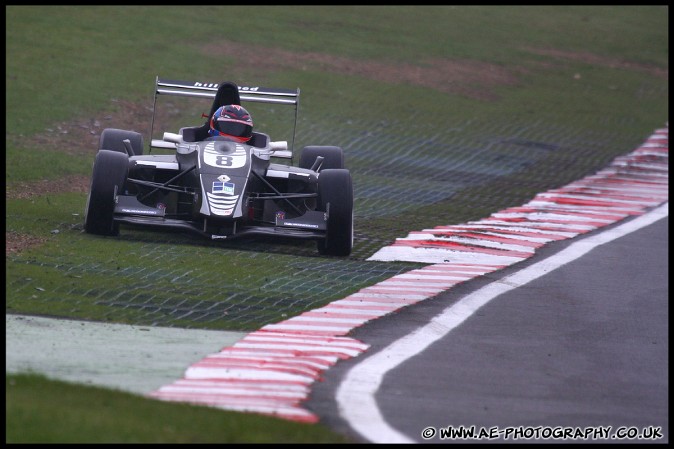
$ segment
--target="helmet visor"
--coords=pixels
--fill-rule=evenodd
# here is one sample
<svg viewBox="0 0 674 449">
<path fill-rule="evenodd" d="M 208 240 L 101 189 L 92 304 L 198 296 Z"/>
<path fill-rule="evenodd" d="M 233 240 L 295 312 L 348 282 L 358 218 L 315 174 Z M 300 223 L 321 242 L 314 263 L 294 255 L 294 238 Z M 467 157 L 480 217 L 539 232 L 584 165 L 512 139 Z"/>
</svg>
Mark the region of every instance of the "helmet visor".
<svg viewBox="0 0 674 449">
<path fill-rule="evenodd" d="M 237 121 L 219 119 L 215 122 L 214 126 L 217 131 L 230 135 L 240 137 L 244 137 L 248 138 L 251 137 L 252 131 L 252 126 L 249 124 Z"/>
</svg>

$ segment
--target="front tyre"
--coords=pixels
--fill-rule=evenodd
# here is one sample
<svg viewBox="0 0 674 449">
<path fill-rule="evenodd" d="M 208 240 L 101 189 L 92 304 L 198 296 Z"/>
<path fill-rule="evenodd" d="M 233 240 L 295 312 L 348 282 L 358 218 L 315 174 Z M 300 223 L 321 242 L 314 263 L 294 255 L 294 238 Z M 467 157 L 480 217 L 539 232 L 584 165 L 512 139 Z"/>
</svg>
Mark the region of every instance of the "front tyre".
<svg viewBox="0 0 674 449">
<path fill-rule="evenodd" d="M 117 235 L 120 229 L 114 222 L 113 218 L 116 196 L 122 192 L 128 175 L 128 155 L 123 153 L 109 150 L 100 150 L 97 154 L 93 166 L 93 171 L 90 189 L 85 210 L 85 219 L 84 228 L 87 233 L 102 235 Z"/>
<path fill-rule="evenodd" d="M 318 241 L 317 245 L 319 253 L 325 255 L 332 255 L 341 257 L 350 255 L 353 245 L 353 192 L 352 179 L 350 173 L 347 169 L 326 169 L 321 171 L 318 180 L 318 210 L 327 211 L 328 215 L 326 238 Z"/>
</svg>

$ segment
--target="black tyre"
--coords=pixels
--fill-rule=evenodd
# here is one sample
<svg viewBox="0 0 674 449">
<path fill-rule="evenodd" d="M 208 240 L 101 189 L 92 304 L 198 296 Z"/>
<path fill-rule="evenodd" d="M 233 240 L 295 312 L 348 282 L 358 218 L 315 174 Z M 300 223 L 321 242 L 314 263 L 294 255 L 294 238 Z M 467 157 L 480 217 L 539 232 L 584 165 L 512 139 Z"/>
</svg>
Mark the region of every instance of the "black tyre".
<svg viewBox="0 0 674 449">
<path fill-rule="evenodd" d="M 97 154 L 93 166 L 93 171 L 90 189 L 85 210 L 85 221 L 84 228 L 87 233 L 102 235 L 118 235 L 120 226 L 114 223 L 113 217 L 116 195 L 123 192 L 124 187 L 128 174 L 128 155 L 108 150 L 100 150 Z"/>
<path fill-rule="evenodd" d="M 321 166 L 321 170 L 330 169 L 341 169 L 345 168 L 344 155 L 342 148 L 335 146 L 306 146 L 301 151 L 299 163 L 299 167 L 309 169 L 312 167 L 317 157 L 317 156 L 325 157 Z"/>
<path fill-rule="evenodd" d="M 317 244 L 319 253 L 324 255 L 345 256 L 350 255 L 353 245 L 353 192 L 352 179 L 349 171 L 345 169 L 327 169 L 321 171 L 318 180 L 318 210 L 328 211 L 327 235 L 325 240 L 319 240 Z"/>
<path fill-rule="evenodd" d="M 99 150 L 107 150 L 119 152 L 126 154 L 128 153 L 123 142 L 126 139 L 130 140 L 133 153 L 134 156 L 143 155 L 143 135 L 137 132 L 111 128 L 105 128 L 101 134 L 99 141 Z"/>
</svg>

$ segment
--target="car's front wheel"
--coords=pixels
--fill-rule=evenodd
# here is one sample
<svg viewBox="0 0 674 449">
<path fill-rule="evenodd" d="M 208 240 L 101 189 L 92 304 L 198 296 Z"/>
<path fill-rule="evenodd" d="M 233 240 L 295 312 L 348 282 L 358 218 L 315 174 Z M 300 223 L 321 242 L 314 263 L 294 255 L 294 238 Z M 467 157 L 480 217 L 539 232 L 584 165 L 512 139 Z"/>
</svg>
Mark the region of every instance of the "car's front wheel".
<svg viewBox="0 0 674 449">
<path fill-rule="evenodd" d="M 318 180 L 318 210 L 327 211 L 328 215 L 326 238 L 318 241 L 318 252 L 325 255 L 347 256 L 351 253 L 353 245 L 353 192 L 352 179 L 350 173 L 347 169 L 327 169 L 321 171 Z"/>
<path fill-rule="evenodd" d="M 108 150 L 100 150 L 97 154 L 93 166 L 93 171 L 90 189 L 85 210 L 85 219 L 84 228 L 87 233 L 102 235 L 117 235 L 120 229 L 114 222 L 113 218 L 116 196 L 123 191 L 128 174 L 128 155 L 119 152 Z"/>
</svg>

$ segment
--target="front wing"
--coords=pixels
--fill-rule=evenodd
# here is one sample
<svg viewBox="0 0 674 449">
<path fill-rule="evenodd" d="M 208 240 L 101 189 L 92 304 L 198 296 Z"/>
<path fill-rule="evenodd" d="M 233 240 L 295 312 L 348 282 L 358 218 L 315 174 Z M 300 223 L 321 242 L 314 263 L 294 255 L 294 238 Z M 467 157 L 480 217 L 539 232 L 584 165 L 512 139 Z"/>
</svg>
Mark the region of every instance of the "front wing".
<svg viewBox="0 0 674 449">
<path fill-rule="evenodd" d="M 326 235 L 328 212 L 318 211 L 307 211 L 299 217 L 288 219 L 282 216 L 276 216 L 276 224 L 258 225 L 250 225 L 242 220 L 224 220 L 220 222 L 228 224 L 231 232 L 225 235 L 211 233 L 207 231 L 207 217 L 200 221 L 194 221 L 165 218 L 163 210 L 147 206 L 139 202 L 135 196 L 129 196 L 119 195 L 117 199 L 113 217 L 114 222 L 138 227 L 165 228 L 192 232 L 211 239 L 224 239 L 231 240 L 236 238 L 254 236 L 272 236 L 305 239 L 324 239 Z"/>
</svg>

